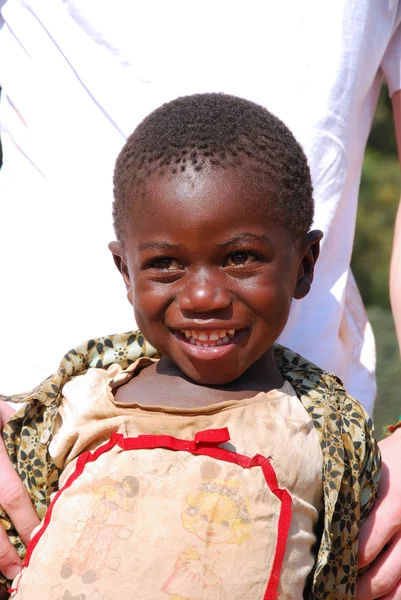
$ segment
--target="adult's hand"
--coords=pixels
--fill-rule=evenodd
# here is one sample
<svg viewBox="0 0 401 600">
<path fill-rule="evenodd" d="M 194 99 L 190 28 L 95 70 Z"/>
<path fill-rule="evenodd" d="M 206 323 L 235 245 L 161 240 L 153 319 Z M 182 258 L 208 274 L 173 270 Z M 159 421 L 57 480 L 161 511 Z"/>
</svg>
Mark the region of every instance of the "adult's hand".
<svg viewBox="0 0 401 600">
<path fill-rule="evenodd" d="M 0 437 L 0 504 L 7 513 L 14 524 L 21 538 L 26 545 L 29 542 L 32 531 L 40 522 L 33 507 L 29 496 L 23 484 L 9 459 L 7 452 Z M 9 541 L 7 534 L 0 524 L 0 571 L 4 574 L 7 579 L 12 579 L 17 575 L 21 568 L 22 562 L 18 554 Z M 6 402 L 0 402 L 0 429 L 2 430 L 4 425 L 12 415 L 14 411 Z M 2 598 L 0 590 L 0 600 Z"/>
<path fill-rule="evenodd" d="M 359 568 L 368 565 L 377 557 L 374 563 L 365 574 L 361 576 L 358 582 L 356 600 L 401 600 L 401 474 L 400 470 L 401 460 L 401 429 L 398 429 L 389 437 L 379 443 L 383 462 L 378 499 L 368 517 L 362 525 L 360 535 Z"/>
</svg>

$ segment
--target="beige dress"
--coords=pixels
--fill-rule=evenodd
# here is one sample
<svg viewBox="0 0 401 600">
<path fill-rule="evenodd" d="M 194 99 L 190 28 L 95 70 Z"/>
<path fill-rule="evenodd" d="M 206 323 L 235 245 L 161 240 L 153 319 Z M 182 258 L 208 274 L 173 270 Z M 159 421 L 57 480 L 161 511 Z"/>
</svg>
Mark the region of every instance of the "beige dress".
<svg viewBox="0 0 401 600">
<path fill-rule="evenodd" d="M 62 471 L 60 489 L 28 549 L 26 566 L 13 585 L 13 598 L 20 600 L 114 600 L 118 598 L 137 600 L 260 600 L 264 599 L 301 600 L 306 579 L 314 564 L 315 527 L 322 504 L 322 457 L 319 442 L 310 418 L 287 381 L 281 389 L 259 394 L 250 399 L 228 401 L 196 409 L 183 409 L 135 404 L 124 405 L 114 401 L 113 389 L 123 384 L 151 359 L 141 359 L 124 371 L 116 364 L 106 370 L 92 369 L 64 385 L 60 422 L 48 450 Z"/>
</svg>

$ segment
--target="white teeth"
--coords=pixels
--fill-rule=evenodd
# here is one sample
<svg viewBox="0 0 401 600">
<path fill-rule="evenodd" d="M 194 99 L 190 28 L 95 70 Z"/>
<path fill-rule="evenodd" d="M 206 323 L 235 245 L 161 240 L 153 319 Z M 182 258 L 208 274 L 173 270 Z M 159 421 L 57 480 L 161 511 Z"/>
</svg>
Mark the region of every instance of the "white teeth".
<svg viewBox="0 0 401 600">
<path fill-rule="evenodd" d="M 181 332 L 185 337 L 187 341 L 193 345 L 208 347 L 219 346 L 223 344 L 227 344 L 232 338 L 235 334 L 236 329 L 231 329 L 227 330 L 214 330 L 210 331 L 188 330 L 181 330 Z"/>
</svg>

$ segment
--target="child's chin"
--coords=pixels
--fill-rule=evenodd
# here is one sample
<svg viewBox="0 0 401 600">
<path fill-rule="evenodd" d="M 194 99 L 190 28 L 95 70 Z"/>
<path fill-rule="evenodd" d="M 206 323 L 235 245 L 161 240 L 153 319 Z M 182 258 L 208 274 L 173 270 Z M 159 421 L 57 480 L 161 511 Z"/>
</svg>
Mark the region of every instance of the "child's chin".
<svg viewBox="0 0 401 600">
<path fill-rule="evenodd" d="M 214 369 L 210 367 L 205 372 L 195 369 L 189 369 L 184 371 L 185 375 L 196 383 L 200 385 L 211 386 L 222 386 L 227 385 L 231 383 L 240 377 L 241 373 L 237 373 L 233 374 L 223 373 L 217 368 Z"/>
</svg>

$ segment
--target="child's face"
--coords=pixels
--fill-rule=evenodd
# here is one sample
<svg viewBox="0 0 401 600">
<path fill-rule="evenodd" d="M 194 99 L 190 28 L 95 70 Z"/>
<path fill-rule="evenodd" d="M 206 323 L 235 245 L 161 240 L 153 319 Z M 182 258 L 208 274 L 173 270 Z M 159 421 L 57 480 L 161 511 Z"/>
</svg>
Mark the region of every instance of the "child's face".
<svg viewBox="0 0 401 600">
<path fill-rule="evenodd" d="M 288 319 L 292 298 L 301 298 L 308 293 L 321 236 L 320 232 L 311 232 L 302 240 L 296 240 L 284 225 L 272 220 L 262 191 L 250 183 L 249 173 L 243 166 L 235 169 L 206 169 L 198 172 L 191 170 L 168 177 L 157 175 L 151 177 L 134 210 L 132 232 L 127 236 L 124 252 L 118 242 L 112 242 L 110 248 L 126 283 L 129 301 L 133 304 L 138 326 L 145 337 L 158 351 L 167 356 L 190 378 L 202 384 L 223 384 L 235 380 L 270 349 L 281 333 Z"/>
<path fill-rule="evenodd" d="M 193 520 L 192 526 L 195 533 L 200 539 L 217 544 L 227 542 L 232 538 L 234 533 L 233 528 L 236 518 L 236 507 L 229 499 L 211 494 L 210 497 L 205 497 L 199 508 L 198 514 Z"/>
</svg>

